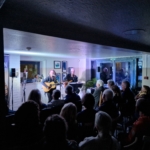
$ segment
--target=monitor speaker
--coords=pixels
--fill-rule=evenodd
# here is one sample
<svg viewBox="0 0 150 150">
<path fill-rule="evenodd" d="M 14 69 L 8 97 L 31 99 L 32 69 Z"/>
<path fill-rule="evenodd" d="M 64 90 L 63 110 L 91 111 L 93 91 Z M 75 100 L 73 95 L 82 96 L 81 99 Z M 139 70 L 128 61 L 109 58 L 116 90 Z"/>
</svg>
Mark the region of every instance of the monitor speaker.
<svg viewBox="0 0 150 150">
<path fill-rule="evenodd" d="M 100 72 L 100 67 L 98 67 L 98 72 Z"/>
<path fill-rule="evenodd" d="M 11 68 L 10 71 L 10 77 L 16 77 L 16 69 L 15 68 Z"/>
</svg>

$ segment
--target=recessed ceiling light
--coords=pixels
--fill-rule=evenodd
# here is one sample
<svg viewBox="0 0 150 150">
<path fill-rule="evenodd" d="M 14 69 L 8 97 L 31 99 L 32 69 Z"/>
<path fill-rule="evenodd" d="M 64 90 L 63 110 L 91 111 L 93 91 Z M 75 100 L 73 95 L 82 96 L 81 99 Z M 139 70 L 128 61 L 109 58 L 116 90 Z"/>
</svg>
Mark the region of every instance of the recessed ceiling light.
<svg viewBox="0 0 150 150">
<path fill-rule="evenodd" d="M 130 30 L 127 30 L 123 32 L 124 34 L 131 35 L 141 34 L 147 32 L 143 29 L 134 29 Z"/>
</svg>

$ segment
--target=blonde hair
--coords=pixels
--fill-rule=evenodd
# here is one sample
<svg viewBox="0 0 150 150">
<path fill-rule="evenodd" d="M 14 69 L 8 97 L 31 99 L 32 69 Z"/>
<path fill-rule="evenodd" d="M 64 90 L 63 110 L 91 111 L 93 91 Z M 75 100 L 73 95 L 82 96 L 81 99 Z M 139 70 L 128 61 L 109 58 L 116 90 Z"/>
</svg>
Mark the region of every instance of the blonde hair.
<svg viewBox="0 0 150 150">
<path fill-rule="evenodd" d="M 75 122 L 77 113 L 77 109 L 75 105 L 76 104 L 74 104 L 70 102 L 70 103 L 65 104 L 61 110 L 60 115 L 61 116 L 64 118 L 65 118 L 65 119 L 68 123 Z"/>
</svg>

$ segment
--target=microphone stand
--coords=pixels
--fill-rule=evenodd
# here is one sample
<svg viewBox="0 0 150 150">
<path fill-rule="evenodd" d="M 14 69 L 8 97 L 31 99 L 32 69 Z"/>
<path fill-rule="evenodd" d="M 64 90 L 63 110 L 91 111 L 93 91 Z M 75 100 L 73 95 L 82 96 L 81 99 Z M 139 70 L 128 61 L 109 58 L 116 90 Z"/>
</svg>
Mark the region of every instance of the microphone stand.
<svg viewBox="0 0 150 150">
<path fill-rule="evenodd" d="M 25 94 L 26 86 L 26 82 L 28 81 L 24 80 L 22 84 L 23 88 L 23 91 L 22 102 L 25 102 L 26 100 L 26 92 Z"/>
</svg>

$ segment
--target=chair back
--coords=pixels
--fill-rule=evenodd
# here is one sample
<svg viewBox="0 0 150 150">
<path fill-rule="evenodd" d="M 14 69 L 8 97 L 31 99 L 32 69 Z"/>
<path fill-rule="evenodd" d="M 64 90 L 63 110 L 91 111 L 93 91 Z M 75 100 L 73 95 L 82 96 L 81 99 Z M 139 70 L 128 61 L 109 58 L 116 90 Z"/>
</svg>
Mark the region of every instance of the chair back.
<svg viewBox="0 0 150 150">
<path fill-rule="evenodd" d="M 101 90 L 100 95 L 99 101 L 99 105 L 100 107 L 103 101 L 102 98 L 103 94 Z"/>
<path fill-rule="evenodd" d="M 142 150 L 149 150 L 150 148 L 150 136 L 143 136 L 143 143 Z"/>
</svg>

